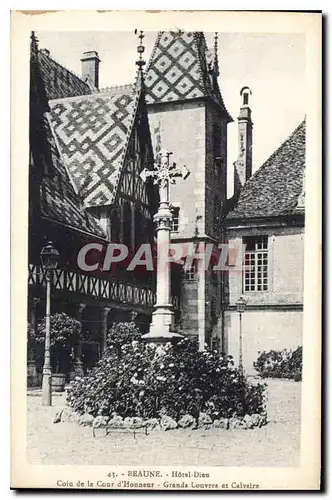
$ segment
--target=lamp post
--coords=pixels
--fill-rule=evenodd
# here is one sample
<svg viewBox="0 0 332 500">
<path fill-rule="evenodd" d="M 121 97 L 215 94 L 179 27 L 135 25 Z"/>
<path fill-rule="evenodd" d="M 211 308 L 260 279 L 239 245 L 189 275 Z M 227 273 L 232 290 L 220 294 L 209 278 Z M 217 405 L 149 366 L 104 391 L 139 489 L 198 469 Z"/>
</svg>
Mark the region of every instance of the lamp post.
<svg viewBox="0 0 332 500">
<path fill-rule="evenodd" d="M 242 321 L 242 314 L 244 313 L 246 306 L 246 302 L 243 297 L 242 295 L 237 302 L 236 304 L 237 308 L 237 312 L 239 313 L 239 370 L 241 374 L 242 376 L 243 374 L 243 342 Z"/>
<path fill-rule="evenodd" d="M 40 255 L 42 266 L 46 272 L 46 281 L 47 285 L 46 294 L 46 307 L 45 330 L 45 342 L 44 359 L 42 385 L 42 404 L 45 406 L 52 406 L 52 374 L 50 354 L 50 319 L 51 285 L 51 280 L 53 272 L 57 267 L 58 264 L 59 254 L 58 250 L 54 247 L 52 242 L 50 240 L 47 245 L 42 249 Z"/>
</svg>

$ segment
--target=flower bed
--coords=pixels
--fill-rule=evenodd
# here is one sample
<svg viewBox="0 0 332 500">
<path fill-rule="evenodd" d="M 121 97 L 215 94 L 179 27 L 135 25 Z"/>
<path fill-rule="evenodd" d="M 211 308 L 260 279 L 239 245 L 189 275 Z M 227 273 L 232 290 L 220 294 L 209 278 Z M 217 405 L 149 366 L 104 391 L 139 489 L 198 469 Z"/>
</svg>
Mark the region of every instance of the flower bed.
<svg viewBox="0 0 332 500">
<path fill-rule="evenodd" d="M 89 414 L 94 417 L 101 416 L 121 418 L 138 417 L 144 421 L 156 419 L 161 428 L 168 429 L 180 427 L 212 425 L 224 418 L 229 422 L 233 419 L 243 420 L 255 415 L 261 416 L 260 423 L 266 422 L 265 403 L 265 384 L 251 384 L 235 367 L 231 357 L 222 356 L 215 351 L 206 350 L 199 352 L 196 343 L 188 339 L 183 340 L 173 347 L 169 344 L 163 347 L 140 342 L 140 334 L 133 323 L 121 323 L 114 326 L 109 333 L 106 352 L 94 369 L 85 377 L 74 381 L 68 393 L 67 403 L 78 414 Z M 225 428 L 231 427 L 228 423 Z"/>
</svg>

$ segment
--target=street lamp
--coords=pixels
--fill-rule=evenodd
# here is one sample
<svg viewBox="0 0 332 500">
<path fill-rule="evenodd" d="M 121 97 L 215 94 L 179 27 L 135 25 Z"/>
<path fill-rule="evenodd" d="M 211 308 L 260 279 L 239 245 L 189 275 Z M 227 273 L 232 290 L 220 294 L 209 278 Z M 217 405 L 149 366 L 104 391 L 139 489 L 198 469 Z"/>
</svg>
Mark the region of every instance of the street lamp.
<svg viewBox="0 0 332 500">
<path fill-rule="evenodd" d="M 242 322 L 242 314 L 244 313 L 246 306 L 246 302 L 243 297 L 242 295 L 237 302 L 236 304 L 237 308 L 237 312 L 239 313 L 239 327 L 240 325 L 239 332 L 239 370 L 242 376 L 243 374 L 243 343 Z"/>
<path fill-rule="evenodd" d="M 50 311 L 51 289 L 51 280 L 53 271 L 57 268 L 59 257 L 59 253 L 50 240 L 47 245 L 42 249 L 40 255 L 42 266 L 46 272 L 46 281 L 47 285 L 46 298 L 45 340 L 44 364 L 43 367 L 42 390 L 42 404 L 45 406 L 52 406 L 52 373 L 50 355 Z"/>
</svg>

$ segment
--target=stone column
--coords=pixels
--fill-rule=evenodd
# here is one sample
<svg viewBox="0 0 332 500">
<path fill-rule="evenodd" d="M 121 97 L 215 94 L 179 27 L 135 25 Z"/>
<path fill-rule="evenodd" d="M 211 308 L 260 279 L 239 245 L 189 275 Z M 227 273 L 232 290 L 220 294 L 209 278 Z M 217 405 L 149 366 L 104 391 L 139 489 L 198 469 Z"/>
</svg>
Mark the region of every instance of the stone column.
<svg viewBox="0 0 332 500">
<path fill-rule="evenodd" d="M 75 376 L 80 376 L 80 377 L 84 376 L 84 372 L 82 360 L 82 341 L 79 341 L 78 345 L 77 346 L 76 354 L 74 362 L 74 372 Z M 76 315 L 76 319 L 82 323 L 82 320 L 83 312 L 86 306 L 84 303 L 79 303 L 77 307 Z"/>
<path fill-rule="evenodd" d="M 112 308 L 107 307 L 103 307 L 102 310 L 102 323 L 101 327 L 102 335 L 102 355 L 105 353 L 106 349 L 106 344 L 108 325 L 108 315 L 111 309 Z"/>
<path fill-rule="evenodd" d="M 157 288 L 156 292 L 157 300 L 152 317 L 149 333 L 142 336 L 143 339 L 151 342 L 162 343 L 173 342 L 181 339 L 183 336 L 175 332 L 173 307 L 171 303 L 170 284 L 170 264 L 168 260 L 170 245 L 170 240 L 172 216 L 169 200 L 169 176 L 168 172 L 169 166 L 169 153 L 165 152 L 161 159 L 161 169 L 163 168 L 165 172 L 161 177 L 159 181 L 159 188 L 160 202 L 158 212 L 153 218 L 157 225 Z"/>
<path fill-rule="evenodd" d="M 202 351 L 204 350 L 205 342 L 205 333 L 206 335 L 205 326 L 206 306 L 205 301 L 206 303 L 205 296 L 205 264 L 204 259 L 200 259 L 196 262 L 198 262 L 198 279 L 197 284 L 198 288 L 197 292 L 198 300 L 198 334 L 199 350 Z"/>
</svg>

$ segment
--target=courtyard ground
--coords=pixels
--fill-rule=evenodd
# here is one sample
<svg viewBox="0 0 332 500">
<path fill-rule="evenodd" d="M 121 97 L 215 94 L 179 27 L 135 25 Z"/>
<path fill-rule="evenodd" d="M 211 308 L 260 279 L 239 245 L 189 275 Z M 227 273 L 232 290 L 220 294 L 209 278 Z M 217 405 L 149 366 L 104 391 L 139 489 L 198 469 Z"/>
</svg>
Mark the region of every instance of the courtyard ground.
<svg viewBox="0 0 332 500">
<path fill-rule="evenodd" d="M 53 407 L 42 407 L 40 392 L 29 391 L 28 396 L 27 433 L 27 449 L 28 461 L 34 464 L 57 465 L 182 465 L 215 466 L 298 466 L 300 453 L 301 383 L 281 380 L 268 380 L 268 425 L 250 430 L 236 429 L 232 430 L 210 429 L 161 431 L 153 431 L 147 436 L 140 434 L 134 438 L 132 433 L 125 434 L 115 431 L 105 437 L 102 433 L 99 437 L 93 438 L 91 427 L 83 427 L 73 423 L 52 423 L 56 412 L 64 405 L 64 395 L 53 395 Z"/>
</svg>

